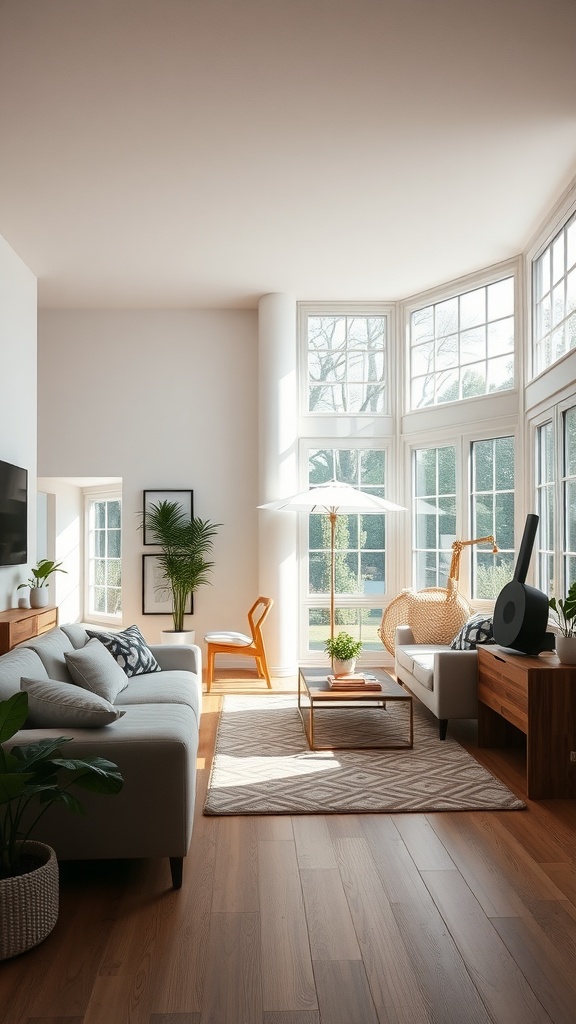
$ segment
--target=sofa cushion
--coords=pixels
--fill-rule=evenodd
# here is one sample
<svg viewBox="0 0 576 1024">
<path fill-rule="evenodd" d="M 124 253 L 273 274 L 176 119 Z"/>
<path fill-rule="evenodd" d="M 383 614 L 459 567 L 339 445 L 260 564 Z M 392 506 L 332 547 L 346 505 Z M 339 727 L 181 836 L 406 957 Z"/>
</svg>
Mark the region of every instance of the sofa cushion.
<svg viewBox="0 0 576 1024">
<path fill-rule="evenodd" d="M 28 705 L 29 715 L 27 725 L 31 728 L 63 728 L 70 727 L 92 728 L 104 726 L 118 720 L 126 713 L 96 694 L 71 683 L 48 679 L 34 679 L 22 677 L 20 689 L 28 693 Z"/>
<path fill-rule="evenodd" d="M 434 654 L 414 656 L 413 663 L 413 676 L 422 685 L 431 691 L 433 690 L 434 678 L 433 670 L 434 668 Z"/>
<path fill-rule="evenodd" d="M 160 672 L 161 668 L 137 626 L 133 625 L 122 632 L 116 633 L 101 632 L 88 629 L 86 632 L 89 637 L 97 640 L 107 648 L 128 678 L 143 673 Z"/>
<path fill-rule="evenodd" d="M 18 647 L 0 657 L 0 700 L 5 700 L 20 690 L 20 678 L 25 675 L 37 678 L 48 678 L 48 674 L 41 660 L 35 651 L 21 647 Z"/>
<path fill-rule="evenodd" d="M 76 623 L 66 623 L 59 627 L 69 638 L 74 649 L 80 649 L 85 646 L 88 639 L 86 629 L 82 626 Z"/>
<path fill-rule="evenodd" d="M 473 614 L 461 628 L 450 644 L 450 648 L 454 650 L 474 650 L 480 644 L 494 644 L 492 617 L 482 612 Z"/>
<path fill-rule="evenodd" d="M 128 680 L 128 686 L 118 696 L 115 702 L 118 707 L 131 707 L 135 705 L 166 704 L 179 704 L 188 706 L 194 711 L 198 724 L 200 720 L 202 695 L 201 690 L 201 684 L 197 676 L 181 670 L 163 670 L 160 677 L 155 673 L 139 675 Z"/>
<path fill-rule="evenodd" d="M 105 647 L 93 638 L 82 649 L 70 652 L 65 652 L 64 656 L 72 678 L 77 685 L 94 693 L 112 703 L 118 695 L 128 684 L 126 676 L 116 661 Z"/>
<path fill-rule="evenodd" d="M 74 648 L 67 634 L 58 627 L 46 633 L 27 641 L 22 645 L 35 651 L 41 660 L 50 678 L 71 684 L 73 681 L 65 661 L 65 652 L 73 651 Z"/>
</svg>

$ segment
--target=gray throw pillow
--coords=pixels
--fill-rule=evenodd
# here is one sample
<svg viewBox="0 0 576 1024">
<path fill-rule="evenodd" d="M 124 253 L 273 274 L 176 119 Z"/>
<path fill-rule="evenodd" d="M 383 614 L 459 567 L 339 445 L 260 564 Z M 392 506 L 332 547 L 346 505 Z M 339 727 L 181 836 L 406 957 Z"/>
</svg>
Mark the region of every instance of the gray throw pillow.
<svg viewBox="0 0 576 1024">
<path fill-rule="evenodd" d="M 133 625 L 118 633 L 100 632 L 92 630 L 86 630 L 88 636 L 96 639 L 107 648 L 128 677 L 146 673 L 159 672 L 161 668 L 137 626 Z"/>
<path fill-rule="evenodd" d="M 92 639 L 82 648 L 78 650 L 64 653 L 67 666 L 73 681 L 79 686 L 96 694 L 112 704 L 118 695 L 128 684 L 127 677 L 113 657 L 99 641 Z"/>
<path fill-rule="evenodd" d="M 20 684 L 21 690 L 28 693 L 28 714 L 27 726 L 34 728 L 92 728 L 99 727 L 112 723 L 125 714 L 103 698 L 76 685 L 49 679 L 33 679 L 22 677 Z"/>
</svg>

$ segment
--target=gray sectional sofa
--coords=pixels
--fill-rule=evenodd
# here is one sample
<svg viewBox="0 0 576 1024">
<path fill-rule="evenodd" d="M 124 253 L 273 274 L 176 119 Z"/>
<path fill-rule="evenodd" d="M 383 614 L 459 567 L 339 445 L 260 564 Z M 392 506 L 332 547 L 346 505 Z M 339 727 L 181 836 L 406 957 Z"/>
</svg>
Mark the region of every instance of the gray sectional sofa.
<svg viewBox="0 0 576 1024">
<path fill-rule="evenodd" d="M 44 719 L 42 696 L 50 692 L 50 680 L 76 686 L 69 669 L 90 640 L 83 626 L 65 625 L 20 645 L 0 658 L 0 700 L 21 689 L 29 687 L 29 710 L 39 708 L 36 724 L 33 713 L 25 727 L 8 744 L 32 742 L 42 736 L 71 736 L 71 742 L 65 745 L 65 756 L 102 756 L 118 764 L 125 782 L 120 794 L 111 798 L 82 792 L 81 799 L 86 815 L 72 815 L 63 807 L 52 807 L 36 828 L 33 837 L 52 846 L 60 860 L 85 859 L 169 857 L 174 888 L 181 886 L 183 862 L 191 841 L 195 796 L 197 754 L 202 696 L 201 652 L 197 646 L 152 645 L 149 649 L 157 663 L 156 671 L 121 678 L 121 689 L 108 707 L 108 724 L 92 726 L 58 725 L 58 704 L 48 707 L 49 727 L 36 725 Z M 119 664 L 97 639 L 91 639 L 114 663 L 114 673 Z M 54 684 L 52 690 L 74 696 L 74 691 Z M 67 708 L 63 718 L 71 722 Z M 96 714 L 102 713 L 96 700 Z"/>
</svg>

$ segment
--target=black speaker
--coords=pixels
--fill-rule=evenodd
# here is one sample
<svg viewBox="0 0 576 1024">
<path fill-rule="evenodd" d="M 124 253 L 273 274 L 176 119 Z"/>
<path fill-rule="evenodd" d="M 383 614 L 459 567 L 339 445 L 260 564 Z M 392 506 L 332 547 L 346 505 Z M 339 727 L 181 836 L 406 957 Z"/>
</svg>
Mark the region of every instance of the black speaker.
<svg viewBox="0 0 576 1024">
<path fill-rule="evenodd" d="M 526 655 L 536 655 L 544 651 L 552 651 L 555 647 L 555 635 L 546 631 L 549 614 L 549 605 L 547 596 L 541 591 L 525 584 L 539 519 L 536 514 L 528 514 L 514 574 L 513 580 L 504 587 L 496 600 L 493 617 L 493 636 L 498 645 Z"/>
</svg>

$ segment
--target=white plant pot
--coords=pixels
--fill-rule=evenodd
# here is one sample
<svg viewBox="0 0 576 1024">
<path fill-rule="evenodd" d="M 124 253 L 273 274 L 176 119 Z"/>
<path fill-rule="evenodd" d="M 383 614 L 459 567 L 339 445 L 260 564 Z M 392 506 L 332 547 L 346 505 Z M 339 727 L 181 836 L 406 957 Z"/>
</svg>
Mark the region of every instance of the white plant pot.
<svg viewBox="0 0 576 1024">
<path fill-rule="evenodd" d="M 49 591 L 48 587 L 30 587 L 30 608 L 41 608 L 46 607 L 49 603 Z"/>
<path fill-rule="evenodd" d="M 344 661 L 334 658 L 333 661 L 333 671 L 335 676 L 349 675 L 354 673 L 356 664 L 356 659 L 351 659 Z"/>
<path fill-rule="evenodd" d="M 562 664 L 571 665 L 576 665 L 576 636 L 567 637 L 562 635 L 556 635 L 556 652 Z"/>
<path fill-rule="evenodd" d="M 164 644 L 195 644 L 195 630 L 173 631 L 175 630 L 163 630 L 161 633 L 161 642 Z"/>
</svg>

